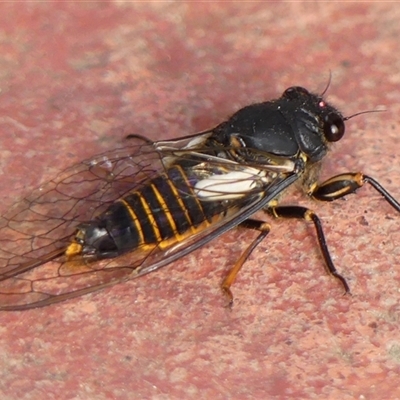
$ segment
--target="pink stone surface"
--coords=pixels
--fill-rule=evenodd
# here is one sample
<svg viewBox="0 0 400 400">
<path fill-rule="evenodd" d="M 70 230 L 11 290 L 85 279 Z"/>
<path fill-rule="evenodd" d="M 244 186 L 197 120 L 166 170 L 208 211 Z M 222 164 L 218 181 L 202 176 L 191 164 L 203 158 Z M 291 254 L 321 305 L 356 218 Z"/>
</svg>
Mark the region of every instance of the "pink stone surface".
<svg viewBox="0 0 400 400">
<path fill-rule="evenodd" d="M 256 234 L 235 229 L 206 247 L 157 272 L 98 293 L 41 309 L 22 312 L 0 313 L 0 398 L 5 399 L 166 399 L 186 398 L 221 399 L 400 399 L 400 345 L 400 216 L 368 186 L 346 200 L 330 204 L 315 204 L 297 195 L 284 201 L 311 206 L 322 219 L 336 267 L 348 279 L 353 295 L 343 297 L 341 285 L 325 273 L 312 227 L 301 221 L 274 221 L 271 235 L 254 252 L 233 286 L 235 305 L 229 311 L 218 286 L 230 267 Z M 384 106 L 387 112 L 363 115 L 348 121 L 346 137 L 335 146 L 322 171 L 325 178 L 336 173 L 361 170 L 373 176 L 400 199 L 400 9 L 395 3 L 333 2 L 209 3 L 121 2 L 12 2 L 0 4 L 0 213 L 28 190 L 51 178 L 63 167 L 120 143 L 127 133 L 137 133 L 156 139 L 185 135 L 214 126 L 243 105 L 276 97 L 288 86 L 301 85 L 320 93 L 333 73 L 327 97 L 347 115 Z"/>
</svg>

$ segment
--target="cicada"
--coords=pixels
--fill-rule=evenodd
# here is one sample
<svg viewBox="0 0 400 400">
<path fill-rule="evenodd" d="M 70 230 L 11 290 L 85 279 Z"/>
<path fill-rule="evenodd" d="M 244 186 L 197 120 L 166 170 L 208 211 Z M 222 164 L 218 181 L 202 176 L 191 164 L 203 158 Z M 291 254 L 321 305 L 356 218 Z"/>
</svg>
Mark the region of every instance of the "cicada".
<svg viewBox="0 0 400 400">
<path fill-rule="evenodd" d="M 400 204 L 375 180 L 359 172 L 341 174 L 318 184 L 318 172 L 331 144 L 340 140 L 344 134 L 346 117 L 322 98 L 301 87 L 289 87 L 278 99 L 244 107 L 213 129 L 173 140 L 153 142 L 141 136 L 131 136 L 124 147 L 109 151 L 79 163 L 64 171 L 7 210 L 0 220 L 0 310 L 20 310 L 44 306 L 85 294 L 152 272 L 199 248 L 223 233 L 237 226 L 255 229 L 259 233 L 230 271 L 221 286 L 231 305 L 233 298 L 230 288 L 238 272 L 252 251 L 269 232 L 271 225 L 251 217 L 260 209 L 277 218 L 300 218 L 311 222 L 315 227 L 321 252 L 329 272 L 340 281 L 346 292 L 350 290 L 345 278 L 337 272 L 329 253 L 320 219 L 313 211 L 301 206 L 280 206 L 279 201 L 287 189 L 297 182 L 307 196 L 323 201 L 332 201 L 354 192 L 366 183 L 371 185 L 400 213 Z"/>
</svg>

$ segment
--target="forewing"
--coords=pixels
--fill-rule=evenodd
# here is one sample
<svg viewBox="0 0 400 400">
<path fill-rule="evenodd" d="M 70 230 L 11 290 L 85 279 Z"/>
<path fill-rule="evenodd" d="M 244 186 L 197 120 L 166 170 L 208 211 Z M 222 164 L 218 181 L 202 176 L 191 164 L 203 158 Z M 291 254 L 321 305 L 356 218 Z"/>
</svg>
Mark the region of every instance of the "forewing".
<svg viewBox="0 0 400 400">
<path fill-rule="evenodd" d="M 263 207 L 282 190 L 293 182 L 296 178 L 295 174 L 280 174 L 271 182 L 257 192 L 248 195 L 248 201 L 245 207 L 235 210 L 229 210 L 227 217 L 178 243 L 162 249 L 156 246 L 149 250 L 138 250 L 114 259 L 88 263 L 83 260 L 66 261 L 61 255 L 75 231 L 78 223 L 89 220 L 102 211 L 110 204 L 128 192 L 138 188 L 165 168 L 165 159 L 175 156 L 173 149 L 181 149 L 187 146 L 188 140 L 171 141 L 170 150 L 163 150 L 162 157 L 167 157 L 161 160 L 159 151 L 150 143 L 135 144 L 102 154 L 71 167 L 18 203 L 5 213 L 0 220 L 0 292 L 0 310 L 19 310 L 47 305 L 97 290 L 125 280 L 146 274 L 171 262 L 196 249 L 246 219 L 257 210 Z M 180 151 L 180 157 L 185 157 L 185 152 L 190 153 L 190 149 Z M 227 163 L 224 168 L 237 167 Z"/>
</svg>

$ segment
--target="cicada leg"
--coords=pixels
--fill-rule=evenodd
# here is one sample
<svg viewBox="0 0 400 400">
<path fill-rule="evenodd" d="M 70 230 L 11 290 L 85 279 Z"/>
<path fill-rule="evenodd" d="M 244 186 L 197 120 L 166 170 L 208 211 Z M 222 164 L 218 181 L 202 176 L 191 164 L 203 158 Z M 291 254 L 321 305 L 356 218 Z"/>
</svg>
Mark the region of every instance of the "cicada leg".
<svg viewBox="0 0 400 400">
<path fill-rule="evenodd" d="M 256 238 L 247 248 L 242 254 L 221 284 L 221 287 L 228 299 L 228 305 L 230 308 L 233 304 L 233 296 L 232 292 L 230 288 L 235 280 L 237 275 L 241 268 L 252 252 L 263 239 L 267 236 L 270 231 L 270 225 L 263 221 L 256 220 L 252 219 L 248 219 L 240 224 L 239 226 L 245 228 L 252 229 L 260 231 L 259 235 Z"/>
<path fill-rule="evenodd" d="M 276 218 L 291 218 L 302 219 L 313 223 L 317 233 L 318 242 L 326 265 L 329 273 L 341 282 L 345 290 L 345 294 L 350 294 L 350 288 L 345 278 L 338 273 L 331 258 L 323 230 L 321 221 L 314 211 L 304 207 L 298 206 L 278 206 L 268 208 L 268 212 L 272 214 Z M 233 295 L 230 288 L 243 265 L 257 245 L 267 236 L 270 231 L 270 225 L 262 221 L 248 219 L 238 226 L 253 229 L 260 231 L 260 233 L 252 243 L 247 248 L 239 258 L 222 283 L 221 286 L 228 299 L 230 308 L 233 303 Z"/>
<path fill-rule="evenodd" d="M 321 201 L 333 201 L 352 193 L 363 186 L 367 183 L 369 184 L 382 195 L 387 202 L 398 212 L 400 212 L 400 203 L 385 189 L 374 179 L 359 172 L 355 173 L 344 173 L 333 177 L 320 184 L 315 184 L 309 191 L 309 195 L 314 198 Z"/>
<path fill-rule="evenodd" d="M 345 290 L 345 294 L 350 294 L 350 288 L 345 278 L 338 273 L 331 258 L 327 244 L 321 221 L 314 211 L 302 206 L 280 206 L 267 209 L 275 218 L 291 218 L 302 219 L 313 223 L 317 233 L 317 239 L 327 268 L 329 273 L 341 282 Z"/>
</svg>

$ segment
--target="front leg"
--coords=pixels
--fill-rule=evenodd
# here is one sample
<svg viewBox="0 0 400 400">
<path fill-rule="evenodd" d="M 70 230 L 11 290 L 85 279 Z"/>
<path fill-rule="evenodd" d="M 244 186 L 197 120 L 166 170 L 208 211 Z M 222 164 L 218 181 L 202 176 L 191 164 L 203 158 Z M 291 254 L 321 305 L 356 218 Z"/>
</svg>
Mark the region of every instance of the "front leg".
<svg viewBox="0 0 400 400">
<path fill-rule="evenodd" d="M 357 173 L 344 173 L 333 177 L 320 184 L 316 184 L 311 187 L 308 194 L 315 199 L 322 201 L 333 201 L 349 194 L 354 193 L 366 183 L 368 183 L 383 196 L 384 199 L 398 212 L 400 212 L 400 203 L 385 189 L 374 179 L 359 172 Z"/>
</svg>

